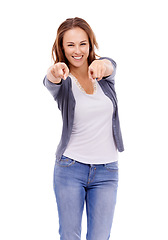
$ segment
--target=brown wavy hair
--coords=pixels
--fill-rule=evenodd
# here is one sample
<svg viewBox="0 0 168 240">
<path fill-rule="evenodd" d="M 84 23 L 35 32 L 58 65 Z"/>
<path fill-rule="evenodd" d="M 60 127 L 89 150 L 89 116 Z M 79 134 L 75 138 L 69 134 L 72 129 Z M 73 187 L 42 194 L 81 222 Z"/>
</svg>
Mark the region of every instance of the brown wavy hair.
<svg viewBox="0 0 168 240">
<path fill-rule="evenodd" d="M 63 38 L 66 31 L 72 29 L 76 27 L 80 27 L 82 29 L 87 33 L 89 40 L 89 47 L 90 47 L 88 59 L 88 64 L 90 65 L 92 61 L 96 59 L 96 56 L 98 56 L 95 52 L 95 48 L 99 49 L 98 48 L 98 44 L 96 40 L 96 38 L 93 31 L 90 26 L 85 20 L 81 18 L 76 17 L 74 18 L 69 18 L 64 21 L 59 27 L 57 31 L 57 35 L 54 43 L 52 49 L 52 57 L 54 61 L 54 63 L 61 62 L 63 62 L 67 64 L 68 66 L 68 61 L 65 56 L 63 46 Z"/>
</svg>

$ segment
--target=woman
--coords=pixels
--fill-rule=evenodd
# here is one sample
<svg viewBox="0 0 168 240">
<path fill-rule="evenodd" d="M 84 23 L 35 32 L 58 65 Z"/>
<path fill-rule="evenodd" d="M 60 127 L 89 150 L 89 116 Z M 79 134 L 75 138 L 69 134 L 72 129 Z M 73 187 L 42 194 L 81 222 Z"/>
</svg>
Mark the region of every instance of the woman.
<svg viewBox="0 0 168 240">
<path fill-rule="evenodd" d="M 120 128 L 118 114 L 117 102 L 114 84 L 114 79 L 116 64 L 111 58 L 96 58 L 95 50 L 98 46 L 93 32 L 88 23 L 84 20 L 80 18 L 71 18 L 63 22 L 58 29 L 56 39 L 53 46 L 52 53 L 54 61 L 54 65 L 49 68 L 47 75 L 44 79 L 44 84 L 57 102 L 63 118 L 63 126 L 61 139 L 56 152 L 56 161 L 54 173 L 54 187 L 58 209 L 59 219 L 59 231 L 61 240 L 79 240 L 81 236 L 81 223 L 84 204 L 86 201 L 87 219 L 87 240 L 105 240 L 109 239 L 116 200 L 118 181 L 118 151 L 122 152 L 124 150 Z"/>
</svg>

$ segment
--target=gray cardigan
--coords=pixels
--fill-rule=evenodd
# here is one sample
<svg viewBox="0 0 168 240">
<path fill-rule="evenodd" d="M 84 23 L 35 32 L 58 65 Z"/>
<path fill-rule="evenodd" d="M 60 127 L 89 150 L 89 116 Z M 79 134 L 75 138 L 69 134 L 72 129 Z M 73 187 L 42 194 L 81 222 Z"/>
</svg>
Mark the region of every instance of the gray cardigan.
<svg viewBox="0 0 168 240">
<path fill-rule="evenodd" d="M 62 134 L 61 139 L 57 148 L 56 155 L 56 159 L 59 161 L 67 146 L 70 139 L 71 134 L 72 130 L 74 117 L 75 101 L 72 90 L 71 83 L 71 78 L 69 77 L 68 76 L 66 80 L 62 80 L 60 84 L 55 84 L 51 82 L 47 79 L 47 76 L 44 77 L 43 83 L 45 86 L 50 92 L 54 98 L 58 105 L 58 107 L 62 114 L 63 123 Z M 114 78 L 116 71 L 116 65 L 115 61 L 109 58 L 100 58 L 100 60 L 103 59 L 107 59 L 111 61 L 113 65 L 114 70 L 111 76 L 106 77 L 99 81 L 98 82 L 100 85 L 105 95 L 107 95 L 111 100 L 113 104 L 114 108 L 113 118 L 112 123 L 113 134 L 116 145 L 119 152 L 125 151 L 124 150 L 123 142 L 122 138 L 119 120 L 118 112 L 117 99 L 115 90 L 115 86 Z"/>
</svg>

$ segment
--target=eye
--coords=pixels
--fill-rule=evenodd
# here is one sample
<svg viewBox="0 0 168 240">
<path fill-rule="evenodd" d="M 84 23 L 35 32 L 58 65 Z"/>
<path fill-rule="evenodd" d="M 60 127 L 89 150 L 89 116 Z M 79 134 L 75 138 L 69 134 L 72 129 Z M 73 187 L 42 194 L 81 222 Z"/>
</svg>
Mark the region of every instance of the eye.
<svg viewBox="0 0 168 240">
<path fill-rule="evenodd" d="M 69 47 L 74 46 L 73 44 L 68 44 Z"/>
<path fill-rule="evenodd" d="M 86 45 L 86 43 L 81 43 L 81 45 Z"/>
</svg>

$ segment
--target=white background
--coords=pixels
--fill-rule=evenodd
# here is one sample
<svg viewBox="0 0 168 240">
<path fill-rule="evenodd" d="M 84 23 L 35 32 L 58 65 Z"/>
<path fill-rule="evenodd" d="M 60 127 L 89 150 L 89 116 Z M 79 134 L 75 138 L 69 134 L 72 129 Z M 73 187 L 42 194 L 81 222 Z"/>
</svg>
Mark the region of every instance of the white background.
<svg viewBox="0 0 168 240">
<path fill-rule="evenodd" d="M 159 239 L 168 240 L 167 226 L 168 220 L 168 196 L 167 192 L 168 174 L 168 156 L 167 152 L 168 120 L 167 108 L 168 100 L 167 96 L 168 66 L 168 38 L 167 29 L 168 17 L 166 0 L 139 0 L 93 1 L 89 0 L 81 1 L 77 0 L 65 1 L 48 0 L 44 1 L 31 0 L 27 1 L 16 0 L 14 1 L 4 1 L 0 5 L 1 42 L 0 47 L 0 106 L 0 136 L 1 140 L 0 159 L 0 216 L 1 222 L 0 239 L 5 240 L 13 239 L 22 240 L 49 240 L 59 239 L 57 209 L 52 185 L 55 156 L 55 151 L 61 134 L 61 117 L 57 106 L 52 97 L 43 85 L 42 81 L 48 68 L 52 64 L 51 57 L 51 49 L 56 35 L 56 31 L 61 22 L 70 17 L 81 17 L 88 21 L 96 35 L 99 46 L 99 55 L 113 58 L 117 62 L 116 89 L 118 94 L 120 118 L 126 152 L 120 154 L 120 178 L 117 203 L 112 231 L 111 239 L 119 240 L 124 239 L 135 240 Z M 86 228 L 86 219 L 84 213 L 82 239 L 85 240 Z"/>
</svg>

